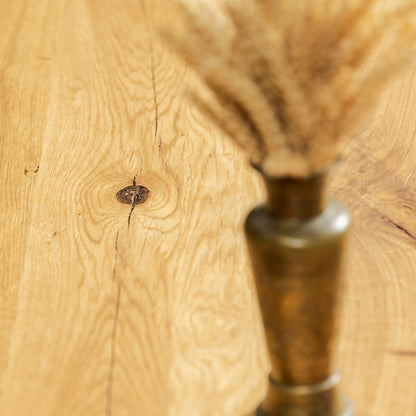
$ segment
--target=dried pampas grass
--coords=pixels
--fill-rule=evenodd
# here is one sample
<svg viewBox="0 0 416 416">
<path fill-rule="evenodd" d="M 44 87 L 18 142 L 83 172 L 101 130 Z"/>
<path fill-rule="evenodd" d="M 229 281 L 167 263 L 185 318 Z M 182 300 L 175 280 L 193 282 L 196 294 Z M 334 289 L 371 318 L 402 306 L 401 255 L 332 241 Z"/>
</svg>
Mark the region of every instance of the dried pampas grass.
<svg viewBox="0 0 416 416">
<path fill-rule="evenodd" d="M 377 95 L 386 83 L 414 60 L 416 42 L 416 1 L 394 0 L 394 8 L 388 8 L 376 0 L 224 0 L 220 6 L 212 0 L 179 0 L 187 34 L 181 37 L 171 33 L 166 37 L 173 46 L 200 75 L 215 97 L 214 104 L 193 93 L 191 99 L 248 153 L 253 163 L 258 164 L 267 176 L 305 177 L 325 171 L 340 157 L 348 141 L 374 106 Z"/>
</svg>

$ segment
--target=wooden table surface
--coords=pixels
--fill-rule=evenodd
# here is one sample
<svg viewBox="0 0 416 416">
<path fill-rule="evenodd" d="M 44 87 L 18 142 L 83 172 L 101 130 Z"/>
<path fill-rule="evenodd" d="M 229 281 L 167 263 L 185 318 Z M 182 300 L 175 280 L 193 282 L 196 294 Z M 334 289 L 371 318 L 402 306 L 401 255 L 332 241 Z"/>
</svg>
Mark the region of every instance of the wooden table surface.
<svg viewBox="0 0 416 416">
<path fill-rule="evenodd" d="M 198 84 L 190 71 L 160 43 L 155 33 L 158 26 L 178 27 L 170 2 L 159 0 L 0 0 L 0 243 L 0 416 L 240 416 L 252 410 L 265 392 L 268 363 L 242 230 L 245 215 L 265 196 L 261 182 L 235 146 L 183 99 L 187 87 Z M 347 282 L 339 347 L 339 367 L 343 374 L 343 390 L 355 401 L 358 416 L 416 415 L 416 93 L 415 72 L 409 72 L 387 87 L 371 120 L 351 144 L 345 161 L 332 176 L 331 193 L 351 207 L 355 225 L 348 252 Z M 133 178 L 151 191 L 147 202 L 134 208 L 128 224 L 130 207 L 119 203 L 114 194 L 133 183 Z"/>
</svg>

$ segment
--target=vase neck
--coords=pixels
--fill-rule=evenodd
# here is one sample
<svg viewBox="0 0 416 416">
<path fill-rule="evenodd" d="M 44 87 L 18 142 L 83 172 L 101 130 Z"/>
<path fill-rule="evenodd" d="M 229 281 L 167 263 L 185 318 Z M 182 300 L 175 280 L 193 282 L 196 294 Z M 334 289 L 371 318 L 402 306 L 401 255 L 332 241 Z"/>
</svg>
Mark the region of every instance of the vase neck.
<svg viewBox="0 0 416 416">
<path fill-rule="evenodd" d="M 266 204 L 266 208 L 269 213 L 278 217 L 285 218 L 309 218 L 314 217 L 320 214 L 325 210 L 326 204 L 326 175 L 322 175 L 304 179 L 284 178 L 270 178 L 264 177 L 268 195 L 268 199 Z"/>
</svg>

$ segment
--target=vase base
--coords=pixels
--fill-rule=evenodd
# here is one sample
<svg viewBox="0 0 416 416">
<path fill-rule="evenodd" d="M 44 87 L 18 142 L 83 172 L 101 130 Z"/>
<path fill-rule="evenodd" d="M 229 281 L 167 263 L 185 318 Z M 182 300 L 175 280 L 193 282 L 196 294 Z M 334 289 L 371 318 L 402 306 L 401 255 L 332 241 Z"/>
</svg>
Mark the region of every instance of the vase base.
<svg viewBox="0 0 416 416">
<path fill-rule="evenodd" d="M 282 409 L 271 413 L 264 410 L 259 406 L 256 411 L 255 416 L 353 416 L 355 412 L 355 407 L 352 401 L 346 397 L 343 397 L 340 407 L 337 411 L 323 414 L 324 413 L 317 413 L 313 410 L 301 409 Z"/>
</svg>

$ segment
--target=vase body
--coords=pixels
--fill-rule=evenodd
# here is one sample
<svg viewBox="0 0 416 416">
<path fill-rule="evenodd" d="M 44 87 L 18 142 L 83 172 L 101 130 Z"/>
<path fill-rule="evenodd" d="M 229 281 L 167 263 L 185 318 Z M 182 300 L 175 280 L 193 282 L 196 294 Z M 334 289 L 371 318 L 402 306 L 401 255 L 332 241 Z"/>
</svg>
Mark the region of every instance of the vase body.
<svg viewBox="0 0 416 416">
<path fill-rule="evenodd" d="M 342 258 L 345 241 L 351 223 L 348 211 L 340 202 L 326 199 L 325 176 L 319 176 L 303 180 L 265 178 L 268 194 L 267 203 L 254 209 L 248 216 L 245 226 L 246 236 L 254 273 L 258 297 L 272 366 L 268 394 L 256 414 L 267 416 L 345 416 L 353 414 L 352 405 L 340 395 L 337 386 L 340 376 L 334 371 L 333 359 L 342 271 Z"/>
</svg>

